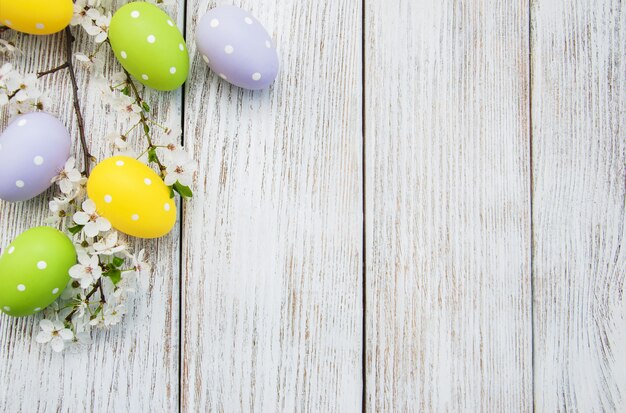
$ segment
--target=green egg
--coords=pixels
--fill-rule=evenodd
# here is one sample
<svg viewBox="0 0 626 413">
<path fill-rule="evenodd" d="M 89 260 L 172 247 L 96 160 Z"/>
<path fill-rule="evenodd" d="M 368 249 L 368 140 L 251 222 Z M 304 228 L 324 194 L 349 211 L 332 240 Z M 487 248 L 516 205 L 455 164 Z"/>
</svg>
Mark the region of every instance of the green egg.
<svg viewBox="0 0 626 413">
<path fill-rule="evenodd" d="M 69 270 L 76 262 L 76 251 L 72 242 L 65 234 L 51 227 L 36 227 L 23 232 L 5 249 L 0 257 L 0 310 L 11 316 L 27 316 L 40 311 L 51 304 L 64 290 L 69 280 Z"/>
<path fill-rule="evenodd" d="M 189 65 L 189 58 L 187 48 L 183 37 L 173 21 L 168 15 L 155 5 L 144 2 L 133 2 L 125 5 L 116 11 L 111 20 L 109 28 L 109 40 L 116 57 L 123 67 L 135 78 L 144 85 L 159 90 L 173 90 L 181 86 L 186 81 Z"/>
</svg>

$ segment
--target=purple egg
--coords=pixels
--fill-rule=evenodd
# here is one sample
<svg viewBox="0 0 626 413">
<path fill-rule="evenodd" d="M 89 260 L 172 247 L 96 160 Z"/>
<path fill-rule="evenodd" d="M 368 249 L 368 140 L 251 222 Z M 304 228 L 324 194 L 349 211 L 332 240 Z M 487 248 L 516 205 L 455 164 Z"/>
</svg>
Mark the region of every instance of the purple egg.
<svg viewBox="0 0 626 413">
<path fill-rule="evenodd" d="M 64 125 L 55 117 L 42 111 L 16 116 L 0 136 L 0 199 L 8 201 L 23 201 L 37 196 L 51 186 L 51 181 L 63 168 L 65 163 L 69 157 L 71 140 L 68 132 Z"/>
<path fill-rule="evenodd" d="M 249 13 L 235 6 L 220 6 L 209 11 L 199 21 L 196 33 L 196 40 L 198 49 L 208 66 L 223 79 L 237 86 L 248 89 L 255 90 L 266 88 L 274 81 L 278 73 L 279 65 L 278 56 L 272 40 L 268 33 L 258 20 Z"/>
</svg>

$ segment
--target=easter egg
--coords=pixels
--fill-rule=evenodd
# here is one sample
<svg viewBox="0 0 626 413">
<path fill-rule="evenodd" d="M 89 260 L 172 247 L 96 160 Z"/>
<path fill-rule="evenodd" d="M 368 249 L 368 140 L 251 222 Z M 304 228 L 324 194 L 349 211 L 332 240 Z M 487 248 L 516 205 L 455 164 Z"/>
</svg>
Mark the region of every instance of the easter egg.
<svg viewBox="0 0 626 413">
<path fill-rule="evenodd" d="M 249 13 L 235 6 L 220 6 L 209 11 L 199 21 L 196 33 L 196 43 L 203 60 L 208 64 L 211 69 L 223 79 L 239 87 L 255 90 L 266 88 L 274 81 L 278 73 L 279 65 L 277 52 L 268 33 L 258 20 Z"/>
<path fill-rule="evenodd" d="M 73 243 L 65 234 L 51 227 L 36 227 L 23 232 L 5 249 L 0 257 L 0 310 L 11 316 L 23 316 L 30 315 L 42 310 L 53 302 L 65 288 L 70 278 L 69 270 L 76 262 L 76 253 Z"/>
<path fill-rule="evenodd" d="M 170 197 L 170 191 L 161 178 L 149 167 L 136 159 L 125 156 L 114 156 L 101 162 L 93 169 L 87 183 L 87 190 L 89 198 L 95 202 L 98 213 L 109 220 L 114 228 L 129 235 L 141 238 L 156 238 L 167 234 L 173 227 L 176 221 L 176 205 Z"/>
<path fill-rule="evenodd" d="M 8 201 L 21 201 L 29 199 L 45 191 L 51 184 L 51 179 L 61 171 L 70 154 L 71 138 L 66 128 L 55 116 L 42 112 L 33 112 L 18 116 L 11 122 L 0 136 L 0 199 Z"/>
<path fill-rule="evenodd" d="M 73 4 L 72 0 L 2 0 L 0 3 L 0 22 L 14 30 L 25 33 L 42 35 L 55 33 L 64 29 L 70 23 L 73 13 Z"/>
<path fill-rule="evenodd" d="M 125 5 L 116 11 L 111 20 L 108 35 L 110 43 L 116 57 L 123 67 L 135 78 L 144 85 L 159 90 L 174 90 L 183 84 L 187 78 L 189 63 L 188 53 L 183 36 L 169 16 L 155 5 L 144 2 L 133 2 Z"/>
</svg>

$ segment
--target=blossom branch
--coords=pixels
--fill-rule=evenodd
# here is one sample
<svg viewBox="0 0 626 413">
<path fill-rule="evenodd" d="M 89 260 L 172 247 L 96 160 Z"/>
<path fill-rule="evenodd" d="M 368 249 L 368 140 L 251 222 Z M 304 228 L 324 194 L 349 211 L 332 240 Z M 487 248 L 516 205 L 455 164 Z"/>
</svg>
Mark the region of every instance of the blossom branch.
<svg viewBox="0 0 626 413">
<path fill-rule="evenodd" d="M 69 26 L 65 28 L 66 39 L 65 46 L 67 65 L 69 70 L 73 93 L 73 104 L 74 110 L 77 120 L 83 156 L 84 170 L 85 176 L 89 176 L 91 156 L 89 152 L 86 140 L 84 122 L 80 106 L 78 95 L 78 87 L 74 68 L 72 60 L 72 44 L 75 40 L 73 35 Z"/>
<path fill-rule="evenodd" d="M 126 69 L 123 70 L 126 76 L 126 82 L 130 87 L 132 91 L 135 102 L 141 109 L 140 114 L 140 123 L 141 123 L 144 135 L 148 143 L 148 147 L 146 153 L 156 149 L 157 147 L 153 142 L 150 133 L 150 128 L 148 124 L 149 121 L 145 115 L 143 105 L 144 101 L 139 92 L 130 75 Z M 153 159 L 157 164 L 159 168 L 162 178 L 166 168 L 159 159 L 155 156 Z"/>
<path fill-rule="evenodd" d="M 58 71 L 68 68 L 69 66 L 68 62 L 66 62 L 56 67 L 45 71 L 39 72 L 37 73 L 37 77 L 40 78 L 47 75 L 52 74 Z"/>
<path fill-rule="evenodd" d="M 98 280 L 91 290 L 85 297 L 84 301 L 87 302 L 99 289 L 100 291 L 102 287 L 102 283 L 101 280 L 103 279 L 98 279 Z M 68 322 L 68 323 L 72 321 L 72 317 L 75 315 L 78 310 L 78 307 L 76 307 L 66 316 L 65 321 Z"/>
</svg>

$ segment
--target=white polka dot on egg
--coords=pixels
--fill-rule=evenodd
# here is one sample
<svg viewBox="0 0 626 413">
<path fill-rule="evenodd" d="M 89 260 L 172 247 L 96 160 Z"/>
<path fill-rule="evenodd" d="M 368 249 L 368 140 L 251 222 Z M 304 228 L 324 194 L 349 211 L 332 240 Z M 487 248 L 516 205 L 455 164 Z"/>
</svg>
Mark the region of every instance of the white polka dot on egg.
<svg viewBox="0 0 626 413">
<path fill-rule="evenodd" d="M 245 17 L 244 21 L 248 24 L 251 25 L 253 22 L 251 18 L 249 17 Z"/>
<path fill-rule="evenodd" d="M 271 48 L 271 42 L 268 40 L 266 40 L 265 43 L 266 48 Z"/>
<path fill-rule="evenodd" d="M 121 167 L 122 165 L 123 167 L 124 163 L 122 160 L 118 160 L 117 162 L 116 160 L 116 165 Z"/>
<path fill-rule="evenodd" d="M 104 196 L 104 199 L 105 203 L 111 203 L 112 201 L 112 196 L 107 194 L 107 195 Z"/>
<path fill-rule="evenodd" d="M 167 213 L 168 210 L 169 212 L 171 208 L 169 203 L 165 203 L 164 205 L 164 209 Z"/>
<path fill-rule="evenodd" d="M 133 11 L 132 11 L 130 15 L 131 15 L 132 18 L 138 18 L 140 15 L 139 11 L 135 10 Z"/>
<path fill-rule="evenodd" d="M 15 183 L 16 187 L 21 188 L 22 188 L 26 185 L 25 184 L 23 180 L 17 180 Z"/>
<path fill-rule="evenodd" d="M 11 311 L 11 308 L 8 306 L 4 306 L 3 309 L 8 312 L 9 311 Z"/>
<path fill-rule="evenodd" d="M 152 179 L 146 178 L 145 177 L 144 182 L 147 185 L 151 185 L 152 181 L 150 180 Z"/>
<path fill-rule="evenodd" d="M 228 54 L 232 54 L 234 51 L 234 49 L 232 45 L 226 45 L 224 48 L 225 53 Z"/>
<path fill-rule="evenodd" d="M 179 49 L 180 51 L 184 51 L 184 46 L 181 42 L 179 45 Z"/>
<path fill-rule="evenodd" d="M 136 221 L 140 220 L 139 219 L 139 215 L 138 214 L 134 214 L 131 216 L 131 220 Z"/>
<path fill-rule="evenodd" d="M 156 39 L 157 38 L 153 35 L 148 35 L 147 37 L 147 41 L 152 44 L 155 43 Z"/>
<path fill-rule="evenodd" d="M 18 284 L 17 286 L 17 290 L 21 292 L 25 291 L 26 290 L 26 286 L 23 284 Z"/>
<path fill-rule="evenodd" d="M 122 50 L 120 53 L 120 56 L 124 59 L 128 58 L 127 57 L 127 53 L 126 52 Z"/>
<path fill-rule="evenodd" d="M 37 307 L 32 310 L 36 312 L 41 310 L 41 307 Z"/>
<path fill-rule="evenodd" d="M 171 67 L 169 70 L 170 74 L 175 74 L 176 72 L 176 67 Z"/>
<path fill-rule="evenodd" d="M 7 19 L 6 21 L 5 19 L 5 22 L 7 26 L 11 26 L 12 24 L 12 22 L 11 21 Z"/>
<path fill-rule="evenodd" d="M 44 162 L 44 160 L 42 156 L 35 156 L 33 160 L 33 163 L 38 166 L 42 165 Z"/>
<path fill-rule="evenodd" d="M 222 79 L 227 80 L 227 76 L 225 74 L 221 73 L 219 75 Z"/>
<path fill-rule="evenodd" d="M 39 30 L 43 30 L 45 26 L 44 25 L 43 23 L 36 23 L 35 27 Z"/>
<path fill-rule="evenodd" d="M 59 288 L 55 288 L 52 290 L 52 294 L 57 294 L 59 292 Z"/>
<path fill-rule="evenodd" d="M 215 28 L 219 26 L 219 20 L 217 19 L 212 19 L 210 22 L 210 26 L 213 28 Z"/>
<path fill-rule="evenodd" d="M 149 79 L 148 75 L 144 74 L 141 75 L 141 76 L 143 80 L 149 80 Z"/>
<path fill-rule="evenodd" d="M 260 80 L 261 78 L 261 74 L 259 72 L 255 72 L 252 76 L 252 79 L 256 81 Z"/>
<path fill-rule="evenodd" d="M 10 254 L 11 254 L 15 251 L 15 247 L 13 246 L 12 246 L 8 249 L 7 253 Z"/>
<path fill-rule="evenodd" d="M 37 268 L 41 270 L 43 270 L 47 268 L 47 264 L 46 262 L 42 260 L 37 263 Z"/>
<path fill-rule="evenodd" d="M 27 121 L 26 119 L 20 119 L 17 123 L 18 126 L 22 126 L 26 125 Z"/>
<path fill-rule="evenodd" d="M 174 23 L 170 20 L 168 18 L 167 22 L 169 26 L 174 27 Z"/>
</svg>

